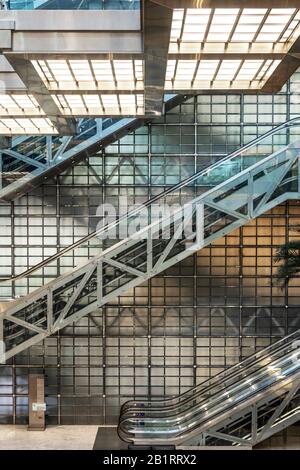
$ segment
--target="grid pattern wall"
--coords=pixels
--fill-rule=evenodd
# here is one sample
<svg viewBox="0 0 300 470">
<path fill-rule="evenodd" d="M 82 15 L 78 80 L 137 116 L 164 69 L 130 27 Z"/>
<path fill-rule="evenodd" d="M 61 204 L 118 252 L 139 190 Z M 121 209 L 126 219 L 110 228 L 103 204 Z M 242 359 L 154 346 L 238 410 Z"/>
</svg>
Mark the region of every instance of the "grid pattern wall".
<svg viewBox="0 0 300 470">
<path fill-rule="evenodd" d="M 280 337 L 300 327 L 298 311 L 300 281 L 296 279 L 283 291 L 272 285 L 273 257 L 277 246 L 296 235 L 288 228 L 300 222 L 300 207 L 295 201 L 279 207 L 200 252 L 105 307 L 21 354 L 0 367 L 0 423 L 25 423 L 28 410 L 27 372 L 45 372 L 46 378 L 48 423 L 80 424 L 87 423 L 116 423 L 120 404 L 129 398 L 148 395 L 157 396 L 180 393 L 231 365 Z M 105 201 L 117 203 L 127 197 L 130 202 L 141 202 L 230 152 L 277 124 L 299 114 L 299 98 L 300 74 L 296 73 L 280 94 L 274 95 L 203 95 L 191 99 L 162 118 L 109 146 L 103 154 L 99 154 L 11 204 L 1 204 L 0 262 L 2 275 L 9 275 L 23 270 L 85 235 L 95 227 L 97 206 Z M 37 277 L 18 285 L 1 284 L 1 300 L 26 294 L 42 281 Z M 47 275 L 46 280 L 66 270 L 93 254 L 94 246 L 67 257 Z"/>
</svg>

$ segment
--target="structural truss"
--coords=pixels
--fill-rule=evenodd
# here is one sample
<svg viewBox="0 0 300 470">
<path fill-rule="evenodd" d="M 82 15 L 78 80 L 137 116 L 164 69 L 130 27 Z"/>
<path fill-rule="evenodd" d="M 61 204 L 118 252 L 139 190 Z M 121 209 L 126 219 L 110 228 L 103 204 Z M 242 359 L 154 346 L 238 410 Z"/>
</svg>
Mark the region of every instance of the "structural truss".
<svg viewBox="0 0 300 470">
<path fill-rule="evenodd" d="M 109 303 L 125 292 L 137 286 L 233 230 L 288 199 L 299 199 L 300 128 L 297 120 L 277 127 L 223 160 L 177 185 L 151 200 L 145 205 L 124 216 L 114 223 L 108 223 L 104 216 L 103 227 L 93 234 L 96 239 L 107 240 L 110 246 L 85 264 L 62 276 L 9 305 L 0 318 L 0 343 L 4 348 L 2 359 L 6 360 L 71 323 Z M 185 204 L 174 209 L 176 199 L 183 201 L 179 196 L 184 196 Z M 214 185 L 214 188 L 203 193 L 203 186 Z"/>
</svg>

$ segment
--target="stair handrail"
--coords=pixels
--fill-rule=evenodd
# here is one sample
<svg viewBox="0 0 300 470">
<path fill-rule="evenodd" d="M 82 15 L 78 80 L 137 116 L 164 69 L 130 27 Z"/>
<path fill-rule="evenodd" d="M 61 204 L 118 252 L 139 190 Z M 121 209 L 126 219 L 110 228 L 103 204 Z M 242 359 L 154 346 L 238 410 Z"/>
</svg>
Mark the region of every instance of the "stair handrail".
<svg viewBox="0 0 300 470">
<path fill-rule="evenodd" d="M 108 224 L 80 239 L 37 264 L 23 272 L 10 277 L 0 277 L 0 283 L 5 282 L 13 282 L 17 280 L 25 278 L 59 258 L 95 237 L 107 231 L 112 229 L 128 218 L 136 215 L 147 207 L 171 193 L 188 185 L 196 180 L 202 175 L 211 171 L 215 168 L 221 165 L 225 161 L 230 160 L 246 151 L 268 137 L 273 135 L 282 129 L 292 127 L 295 125 L 300 124 L 300 116 L 298 116 L 270 129 L 270 130 L 241 147 L 208 167 L 197 172 L 149 199 L 144 203 L 119 217 L 117 220 Z"/>
</svg>

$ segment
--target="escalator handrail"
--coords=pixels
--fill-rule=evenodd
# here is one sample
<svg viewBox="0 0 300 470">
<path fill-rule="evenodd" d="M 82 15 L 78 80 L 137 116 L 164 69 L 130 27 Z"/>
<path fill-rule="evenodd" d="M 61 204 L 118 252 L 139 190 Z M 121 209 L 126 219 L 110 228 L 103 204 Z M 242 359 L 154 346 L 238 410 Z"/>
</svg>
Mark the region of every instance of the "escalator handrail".
<svg viewBox="0 0 300 470">
<path fill-rule="evenodd" d="M 145 402 L 162 404 L 170 401 L 174 401 L 180 399 L 180 401 L 171 406 L 174 407 L 180 405 L 185 402 L 184 396 L 189 395 L 186 400 L 193 399 L 195 395 L 190 395 L 192 393 L 204 393 L 205 389 L 208 389 L 216 384 L 212 383 L 210 386 L 209 382 L 221 381 L 227 379 L 227 375 L 235 374 L 242 373 L 245 367 L 251 367 L 255 362 L 263 359 L 265 355 L 275 354 L 279 350 L 286 347 L 286 342 L 290 343 L 291 341 L 295 341 L 300 335 L 300 329 L 283 338 L 282 338 L 265 348 L 249 356 L 242 361 L 226 369 L 212 377 L 206 380 L 202 383 L 173 398 L 157 400 L 148 400 Z M 122 405 L 120 415 L 120 421 L 122 418 L 122 414 L 126 413 L 129 411 L 147 410 L 147 407 L 135 408 L 134 407 L 125 409 L 130 403 L 139 403 L 143 400 L 129 400 Z M 155 407 L 151 407 L 148 409 L 155 411 Z"/>
<path fill-rule="evenodd" d="M 224 404 L 224 408 L 220 411 L 215 410 L 212 417 L 206 417 L 202 418 L 202 422 L 200 425 L 202 425 L 209 420 L 214 419 L 212 420 L 218 419 L 219 415 L 224 419 L 224 414 L 234 407 L 234 409 L 250 399 L 256 394 L 260 395 L 268 390 L 268 389 L 276 387 L 280 382 L 276 380 L 266 385 L 258 391 L 254 390 L 251 394 L 246 396 L 241 399 L 239 403 L 235 402 L 233 403 L 229 402 L 225 408 L 225 401 Z M 188 418 L 187 424 L 191 418 L 192 419 L 195 413 L 194 412 L 193 407 L 191 407 L 188 414 L 183 412 L 182 421 L 179 427 L 179 432 L 175 434 L 171 439 L 174 440 L 182 439 L 186 440 L 185 433 L 189 434 L 196 430 L 199 427 L 199 422 L 196 421 L 192 426 L 188 426 L 185 423 L 185 429 L 183 425 L 184 419 Z M 131 440 L 128 436 L 127 430 L 123 428 L 126 421 L 120 423 L 118 431 L 120 438 L 123 433 L 123 441 L 124 439 L 124 433 L 127 438 L 126 441 Z M 300 373 L 299 368 L 292 373 L 286 374 L 285 379 L 286 380 L 290 379 L 295 373 L 298 378 Z M 281 364 L 280 361 L 286 357 L 285 353 L 281 358 L 276 360 L 273 365 L 275 366 Z M 134 421 L 144 421 L 148 419 L 144 417 L 142 418 L 135 418 Z M 291 356 L 291 351 L 288 351 L 288 356 L 286 360 Z M 168 429 L 168 423 L 164 426 Z M 176 420 L 176 424 L 178 425 L 179 421 Z M 135 425 L 131 421 L 131 426 Z M 163 439 L 166 441 L 168 439 L 167 437 Z M 216 396 L 217 396 L 221 393 L 219 391 Z M 145 440 L 153 439 L 149 437 L 149 438 Z M 262 366 L 261 370 L 265 369 Z M 237 384 L 240 382 L 242 381 L 238 381 Z M 134 431 L 135 427 L 133 427 Z M 162 430 L 163 433 L 163 427 Z"/>
<path fill-rule="evenodd" d="M 31 274 L 42 268 L 71 251 L 95 237 L 115 227 L 128 218 L 138 214 L 138 213 L 154 203 L 158 200 L 163 198 L 174 191 L 182 188 L 195 181 L 201 176 L 219 166 L 224 162 L 233 158 L 243 153 L 256 145 L 266 138 L 275 134 L 279 131 L 286 128 L 292 127 L 296 125 L 300 125 L 300 117 L 296 117 L 281 124 L 273 128 L 264 134 L 258 137 L 247 144 L 214 163 L 214 164 L 190 176 L 155 196 L 151 198 L 140 206 L 119 217 L 116 221 L 106 225 L 100 229 L 95 231 L 80 239 L 71 245 L 68 246 L 23 272 L 14 276 L 8 277 L 0 277 L 0 282 L 11 282 L 28 277 Z"/>
</svg>

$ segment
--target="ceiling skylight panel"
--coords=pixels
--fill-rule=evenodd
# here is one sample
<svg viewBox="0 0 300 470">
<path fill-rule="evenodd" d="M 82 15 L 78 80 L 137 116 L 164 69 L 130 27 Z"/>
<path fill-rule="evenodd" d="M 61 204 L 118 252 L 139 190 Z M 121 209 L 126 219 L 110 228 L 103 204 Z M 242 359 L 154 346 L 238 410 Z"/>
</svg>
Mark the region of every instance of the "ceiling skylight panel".
<svg viewBox="0 0 300 470">
<path fill-rule="evenodd" d="M 109 60 L 92 60 L 92 65 L 94 74 L 97 81 L 102 82 L 111 82 L 111 86 L 114 86 L 114 78 L 111 63 Z"/>
<path fill-rule="evenodd" d="M 134 63 L 135 76 L 138 81 L 143 81 L 144 77 L 143 68 L 143 61 L 141 60 L 135 60 Z"/>
<path fill-rule="evenodd" d="M 196 60 L 179 60 L 177 64 L 177 66 L 175 80 L 186 80 L 190 81 L 192 80 L 194 75 L 197 62 Z"/>
<path fill-rule="evenodd" d="M 236 20 L 237 16 L 239 12 L 239 9 L 221 9 L 217 8 L 214 13 L 207 38 L 207 41 L 218 42 L 222 42 L 227 41 L 229 37 Z"/>
<path fill-rule="evenodd" d="M 171 41 L 175 41 L 180 37 L 182 26 L 182 20 L 178 21 L 174 21 L 173 19 L 172 27 L 171 31 L 170 38 Z"/>
<path fill-rule="evenodd" d="M 176 64 L 176 60 L 168 60 L 167 64 L 166 75 L 166 80 L 168 81 L 173 79 L 175 71 Z"/>
<path fill-rule="evenodd" d="M 0 134 L 9 134 L 16 135 L 25 134 L 29 135 L 50 134 L 56 134 L 58 133 L 48 118 L 37 118 L 27 119 L 23 118 L 19 119 L 5 118 L 0 118 Z"/>
<path fill-rule="evenodd" d="M 293 35 L 297 30 L 299 26 L 299 20 L 293 20 L 286 29 L 282 35 L 279 40 L 281 42 L 285 42 L 289 40 L 290 36 L 294 36 Z"/>
<path fill-rule="evenodd" d="M 59 82 L 74 82 L 74 78 L 73 77 L 70 69 L 66 60 L 48 60 L 47 63 L 49 68 L 53 75 L 55 80 Z"/>
<path fill-rule="evenodd" d="M 182 23 L 184 15 L 184 10 L 182 9 L 176 9 L 173 11 L 172 24 L 170 38 L 171 41 L 176 41 L 180 34 L 182 26 Z"/>
<path fill-rule="evenodd" d="M 86 111 L 86 107 L 83 100 L 81 95 L 65 95 L 65 99 L 72 114 L 80 113 L 80 110 Z"/>
<path fill-rule="evenodd" d="M 240 69 L 236 77 L 236 80 L 245 80 L 252 81 L 257 74 L 261 67 L 264 61 L 262 60 L 255 61 L 251 61 L 245 60 Z"/>
<path fill-rule="evenodd" d="M 19 107 L 24 108 L 30 109 L 34 109 L 38 110 L 39 108 L 39 106 L 37 102 L 33 96 L 25 95 L 20 95 L 17 94 L 13 95 L 13 97 L 14 101 L 18 104 Z"/>
<path fill-rule="evenodd" d="M 91 84 L 95 84 L 94 78 L 91 71 L 90 65 L 88 60 L 70 60 L 69 63 L 74 76 L 77 82 L 90 82 Z"/>
<path fill-rule="evenodd" d="M 130 107 L 135 109 L 135 96 L 133 95 L 119 95 L 119 100 L 121 107 L 121 108 Z"/>
<path fill-rule="evenodd" d="M 274 42 L 278 41 L 279 37 L 283 34 L 293 16 L 295 12 L 295 9 L 272 9 L 260 31 L 257 37 L 257 42 Z"/>
<path fill-rule="evenodd" d="M 206 60 L 201 60 L 198 67 L 197 72 L 195 79 L 196 80 L 205 80 L 211 81 L 213 78 L 216 72 L 217 68 L 219 64 L 219 60 L 210 60 L 212 61 Z"/>
<path fill-rule="evenodd" d="M 136 102 L 138 107 L 143 109 L 144 107 L 144 95 L 142 94 L 137 94 L 136 96 L 135 94 Z"/>
<path fill-rule="evenodd" d="M 231 40 L 234 41 L 247 42 L 251 42 L 255 36 L 262 21 L 266 10 L 262 10 L 260 14 L 248 13 L 248 9 L 242 11 L 242 13 L 240 17 L 237 25 L 233 33 Z"/>
<path fill-rule="evenodd" d="M 134 73 L 133 64 L 131 60 L 115 60 L 113 64 L 114 64 L 115 74 L 117 82 L 131 82 L 132 84 L 132 88 L 134 88 L 135 84 L 135 80 Z"/>
<path fill-rule="evenodd" d="M 86 106 L 89 110 L 91 109 L 100 111 L 101 109 L 102 111 L 102 106 L 100 100 L 99 95 L 95 94 L 91 95 L 87 94 L 88 95 L 83 95 L 83 99 Z"/>
<path fill-rule="evenodd" d="M 32 60 L 31 62 L 37 72 L 41 78 L 47 85 L 48 81 L 49 83 L 53 82 L 54 79 L 53 76 L 50 71 L 48 66 L 44 60 Z"/>
<path fill-rule="evenodd" d="M 200 42 L 204 39 L 204 35 L 209 21 L 210 11 L 212 10 L 206 9 L 188 9 L 186 14 L 182 37 L 181 39 L 184 41 L 200 41 Z"/>
<path fill-rule="evenodd" d="M 231 61 L 227 60 L 223 60 L 217 73 L 216 80 L 233 80 L 234 77 L 241 63 L 241 60 L 233 60 Z"/>
<path fill-rule="evenodd" d="M 10 95 L 6 94 L 0 94 L 0 114 L 5 115 L 22 115 L 27 114 L 40 115 L 44 115 L 44 111 L 42 110 L 33 96 L 24 94 L 14 94 Z"/>
<path fill-rule="evenodd" d="M 102 95 L 102 102 L 106 112 L 107 108 L 118 108 L 119 104 L 118 103 L 118 99 L 117 95 Z"/>
</svg>

